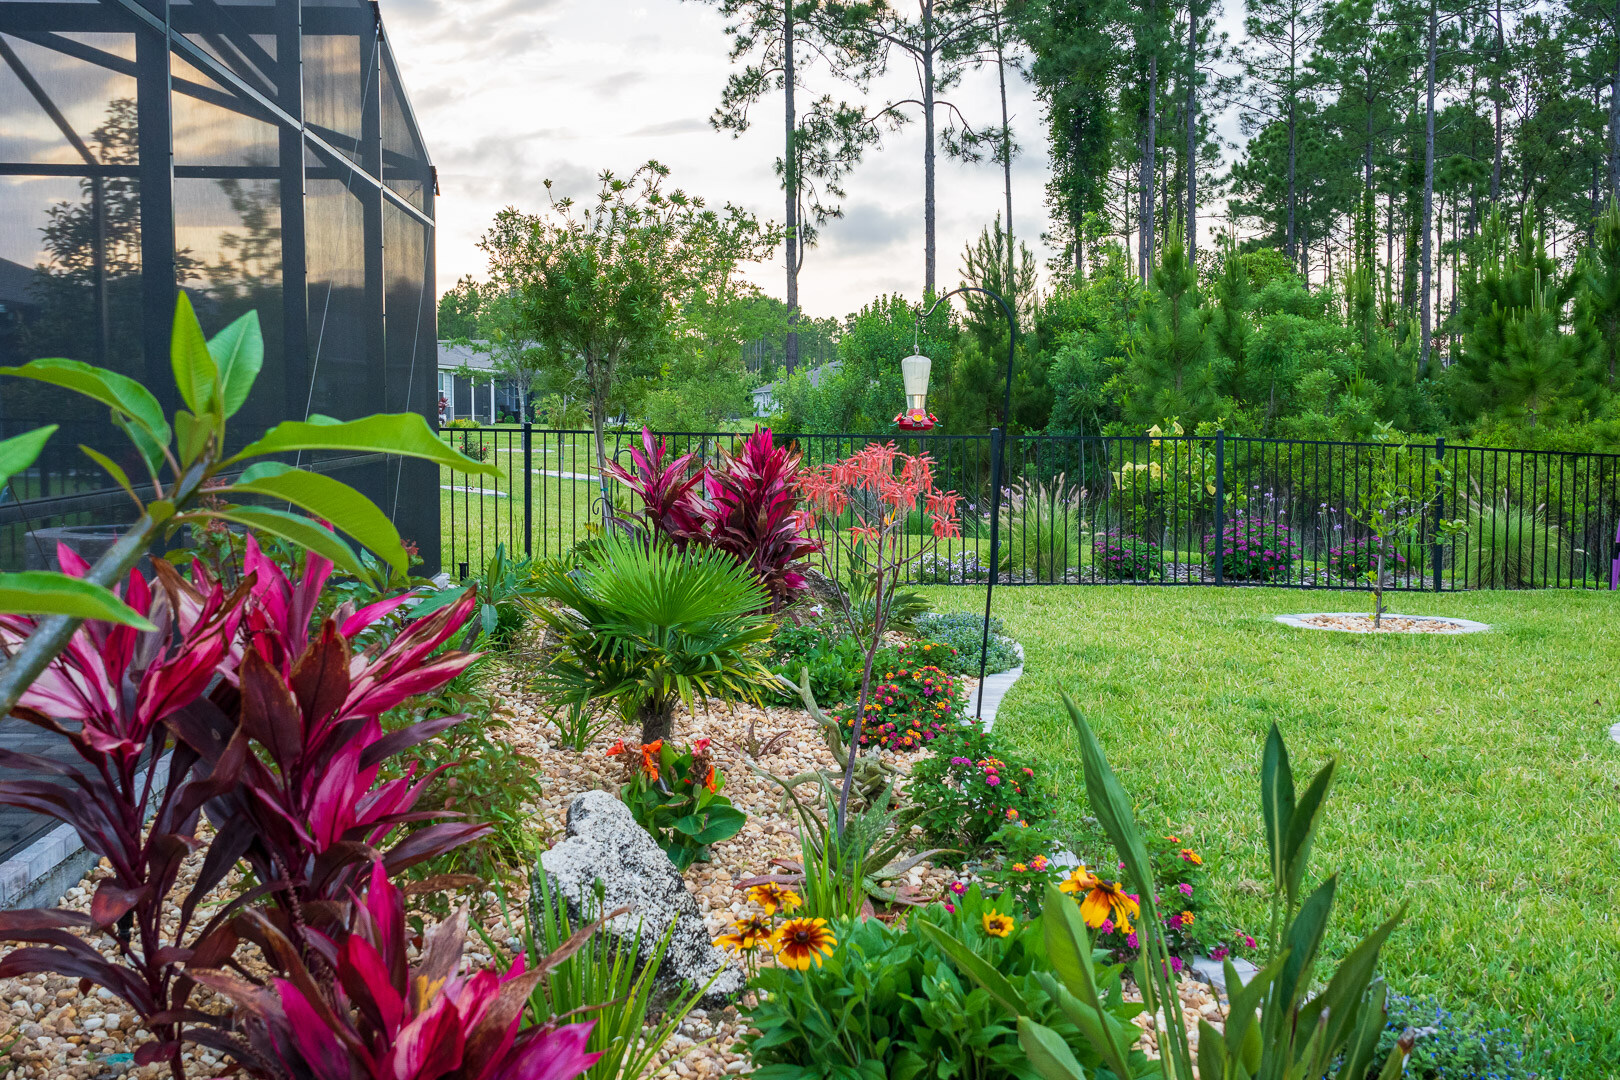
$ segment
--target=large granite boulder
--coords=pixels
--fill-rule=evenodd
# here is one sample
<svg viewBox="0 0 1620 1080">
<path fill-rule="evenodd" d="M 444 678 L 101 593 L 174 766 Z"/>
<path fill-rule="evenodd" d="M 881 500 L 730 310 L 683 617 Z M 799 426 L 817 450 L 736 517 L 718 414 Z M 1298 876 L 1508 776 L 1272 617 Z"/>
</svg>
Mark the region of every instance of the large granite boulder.
<svg viewBox="0 0 1620 1080">
<path fill-rule="evenodd" d="M 671 862 L 618 798 L 604 791 L 587 791 L 572 798 L 568 807 L 565 839 L 541 855 L 540 865 L 554 894 L 565 898 L 575 925 L 589 913 L 609 912 L 627 905 L 630 911 L 609 921 L 604 931 L 627 945 L 634 941 L 640 926 L 639 964 L 649 962 L 665 934 L 674 926 L 657 978 L 659 996 L 671 995 L 683 980 L 698 988 L 715 979 L 700 1003 L 705 1008 L 720 1007 L 734 999 L 745 986 L 746 977 L 711 940 L 695 900 Z"/>
</svg>

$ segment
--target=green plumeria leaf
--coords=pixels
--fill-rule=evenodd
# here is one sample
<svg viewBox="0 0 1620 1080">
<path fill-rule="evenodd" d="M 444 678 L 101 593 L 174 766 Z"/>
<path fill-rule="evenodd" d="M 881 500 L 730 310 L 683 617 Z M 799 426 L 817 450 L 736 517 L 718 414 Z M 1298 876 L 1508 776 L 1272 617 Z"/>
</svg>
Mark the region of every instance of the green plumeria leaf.
<svg viewBox="0 0 1620 1080">
<path fill-rule="evenodd" d="M 12 476 L 31 466 L 38 457 L 52 434 L 58 429 L 58 425 L 49 425 L 0 441 L 0 485 L 7 483 Z"/>
<path fill-rule="evenodd" d="M 161 406 L 156 398 L 138 382 L 115 372 L 79 361 L 62 358 L 47 358 L 32 361 L 19 367 L 0 367 L 0 375 L 11 375 L 61 387 L 91 398 L 111 408 L 115 413 L 130 420 L 159 446 L 168 446 L 170 429 Z"/>
<path fill-rule="evenodd" d="M 79 449 L 89 457 L 109 475 L 138 505 L 141 501 L 124 469 L 108 456 L 84 444 L 80 444 Z"/>
<path fill-rule="evenodd" d="M 53 571 L 26 571 L 0 574 L 0 613 L 29 615 L 62 615 L 74 618 L 108 621 L 152 632 L 156 627 L 117 597 L 111 590 L 76 577 Z"/>
<path fill-rule="evenodd" d="M 201 415 L 211 411 L 219 376 L 218 370 L 187 294 L 182 289 L 178 296 L 174 313 L 171 340 L 171 364 L 175 380 L 183 401 L 193 413 Z"/>
<path fill-rule="evenodd" d="M 220 400 L 223 416 L 227 419 L 235 414 L 245 402 L 262 368 L 264 351 L 263 336 L 257 310 L 246 313 L 234 321 L 208 342 L 208 349 L 218 369 L 220 384 Z"/>
<path fill-rule="evenodd" d="M 499 476 L 501 471 L 493 464 L 485 464 L 460 453 L 439 439 L 421 415 L 413 413 L 375 414 L 355 421 L 335 421 L 328 417 L 313 417 L 307 421 L 284 421 L 241 451 L 232 461 L 271 454 L 309 450 L 342 450 L 393 454 L 420 458 L 458 471 Z"/>
<path fill-rule="evenodd" d="M 369 549 L 401 575 L 408 571 L 408 559 L 397 529 L 383 512 L 356 489 L 329 476 L 295 468 L 276 462 L 263 462 L 251 466 L 226 491 L 230 493 L 250 493 L 287 501 L 328 522 Z"/>
</svg>

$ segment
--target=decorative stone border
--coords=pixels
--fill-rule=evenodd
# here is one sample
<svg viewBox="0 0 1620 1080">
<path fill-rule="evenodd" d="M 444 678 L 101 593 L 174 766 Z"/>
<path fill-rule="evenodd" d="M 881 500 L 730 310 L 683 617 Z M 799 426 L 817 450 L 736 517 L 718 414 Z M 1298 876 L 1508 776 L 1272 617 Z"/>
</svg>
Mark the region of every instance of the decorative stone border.
<svg viewBox="0 0 1620 1080">
<path fill-rule="evenodd" d="M 1024 653 L 1021 645 L 1014 641 L 1014 647 L 1019 659 L 1018 665 L 1008 671 L 996 674 L 987 674 L 982 684 L 970 694 L 966 706 L 966 715 L 973 718 L 978 711 L 980 693 L 985 697 L 982 718 L 986 731 L 992 727 L 1000 704 L 1008 692 L 1023 674 Z"/>
<path fill-rule="evenodd" d="M 61 823 L 0 864 L 0 910 L 55 906 L 67 889 L 73 886 L 99 861 L 99 857 L 84 847 L 81 838 L 72 826 Z M 168 772 L 169 754 L 159 761 L 158 774 L 153 783 L 153 805 L 160 799 L 165 789 Z M 137 773 L 137 787 L 145 782 L 145 769 Z"/>
<path fill-rule="evenodd" d="M 1459 617 L 1404 615 L 1393 612 L 1385 612 L 1383 617 L 1408 619 L 1413 621 L 1442 623 L 1449 624 L 1448 628 L 1422 632 L 1425 634 L 1452 635 L 1486 632 L 1492 628 L 1487 624 Z M 1319 615 L 1334 617 L 1367 617 L 1367 612 L 1323 612 L 1275 616 L 1276 622 L 1297 628 L 1318 631 L 1359 634 L 1371 634 L 1376 632 L 1369 629 L 1350 629 L 1338 627 L 1313 625 L 1304 620 Z M 1398 631 L 1380 631 L 1376 633 L 1403 633 Z"/>
</svg>

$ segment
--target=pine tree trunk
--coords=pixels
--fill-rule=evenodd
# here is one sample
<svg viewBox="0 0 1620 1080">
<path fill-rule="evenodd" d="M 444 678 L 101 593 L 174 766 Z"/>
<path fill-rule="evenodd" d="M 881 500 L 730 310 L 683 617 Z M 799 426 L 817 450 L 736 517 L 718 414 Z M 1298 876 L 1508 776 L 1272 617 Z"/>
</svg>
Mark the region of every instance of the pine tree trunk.
<svg viewBox="0 0 1620 1080">
<path fill-rule="evenodd" d="M 1187 43 L 1188 61 L 1186 107 L 1186 242 L 1189 258 L 1195 261 L 1197 252 L 1197 128 L 1198 102 L 1196 90 L 1197 70 L 1197 0 L 1188 0 L 1189 25 Z"/>
<path fill-rule="evenodd" d="M 1501 0 L 1497 0 L 1495 7 L 1495 62 L 1492 68 L 1492 92 L 1494 108 L 1494 136 L 1493 158 L 1489 197 L 1492 208 L 1496 206 L 1499 198 L 1503 156 L 1503 119 L 1501 73 L 1501 65 L 1504 43 Z"/>
<path fill-rule="evenodd" d="M 1620 198 L 1620 50 L 1617 50 L 1616 65 L 1612 78 L 1609 108 L 1609 190 L 1612 198 Z M 1617 34 L 1620 34 L 1620 0 L 1616 0 L 1613 26 Z"/>
<path fill-rule="evenodd" d="M 796 138 L 794 32 L 793 0 L 782 0 L 783 28 L 785 127 L 785 153 L 784 157 L 786 297 L 788 329 L 784 352 L 784 372 L 790 376 L 798 366 L 799 338 L 796 329 L 798 318 L 798 273 L 800 265 L 798 227 L 798 194 L 799 182 Z"/>
<path fill-rule="evenodd" d="M 1141 244 L 1142 277 L 1145 284 L 1150 280 L 1155 249 L 1155 209 L 1153 204 L 1156 184 L 1156 125 L 1157 55 L 1156 49 L 1149 57 L 1147 110 L 1142 166 L 1141 185 L 1142 219 L 1141 224 L 1142 239 Z"/>
<path fill-rule="evenodd" d="M 934 67 L 935 59 L 932 16 L 933 0 L 924 0 L 922 7 L 924 42 L 922 53 L 924 141 L 925 297 L 931 297 L 935 294 L 936 274 L 935 134 L 934 97 L 935 84 Z"/>
<path fill-rule="evenodd" d="M 1298 267 L 1299 261 L 1296 246 L 1296 178 L 1297 146 L 1295 104 L 1291 98 L 1288 105 L 1287 126 L 1288 132 L 1287 197 L 1285 243 L 1285 251 L 1291 265 Z"/>
<path fill-rule="evenodd" d="M 1002 12 L 998 11 L 995 44 L 1001 111 L 1002 137 L 1002 150 L 1005 203 L 1005 232 L 1007 247 L 1007 282 L 1010 287 L 1015 278 L 1016 259 L 1015 254 L 1011 176 L 1011 148 L 1010 121 L 1007 103 Z"/>
<path fill-rule="evenodd" d="M 1426 73 L 1425 158 L 1422 210 L 1421 296 L 1420 331 L 1421 335 L 1418 374 L 1420 378 L 1427 374 L 1430 362 L 1432 318 L 1433 219 L 1434 156 L 1435 132 L 1435 84 L 1437 41 L 1437 0 L 1430 0 L 1429 4 Z"/>
</svg>

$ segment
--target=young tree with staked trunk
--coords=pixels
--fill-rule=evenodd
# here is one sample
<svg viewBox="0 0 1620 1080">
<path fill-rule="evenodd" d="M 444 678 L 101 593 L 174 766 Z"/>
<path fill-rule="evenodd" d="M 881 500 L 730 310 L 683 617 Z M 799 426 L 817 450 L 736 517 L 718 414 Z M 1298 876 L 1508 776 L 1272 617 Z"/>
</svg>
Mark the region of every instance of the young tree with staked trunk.
<svg viewBox="0 0 1620 1080">
<path fill-rule="evenodd" d="M 714 214 L 705 212 L 702 200 L 662 189 L 668 169 L 651 161 L 626 179 L 604 170 L 597 195 L 584 205 L 554 197 L 546 212 L 528 213 L 511 208 L 501 211 L 479 245 L 488 255 L 492 283 L 514 299 L 516 331 L 558 364 L 579 367 L 588 396 L 605 521 L 614 520 L 603 471 L 606 461 L 603 426 L 627 366 L 651 373 L 677 318 L 678 307 L 691 285 L 690 274 L 713 244 Z"/>
<path fill-rule="evenodd" d="M 851 32 L 876 17 L 868 4 L 825 3 L 821 0 L 701 0 L 715 6 L 728 21 L 725 32 L 732 40 L 731 60 L 744 66 L 729 77 L 711 124 L 738 137 L 752 126 L 751 110 L 772 92 L 782 93 L 783 152 L 775 163 L 785 196 L 784 245 L 789 330 L 786 339 L 784 365 L 790 375 L 798 364 L 799 339 L 794 329 L 799 317 L 799 279 L 807 252 L 827 220 L 841 216 L 842 182 L 876 136 L 861 107 L 826 95 L 812 96 L 806 109 L 799 98 L 818 62 L 829 82 L 841 80 L 862 91 L 880 66 L 881 56 L 867 37 Z"/>
</svg>

